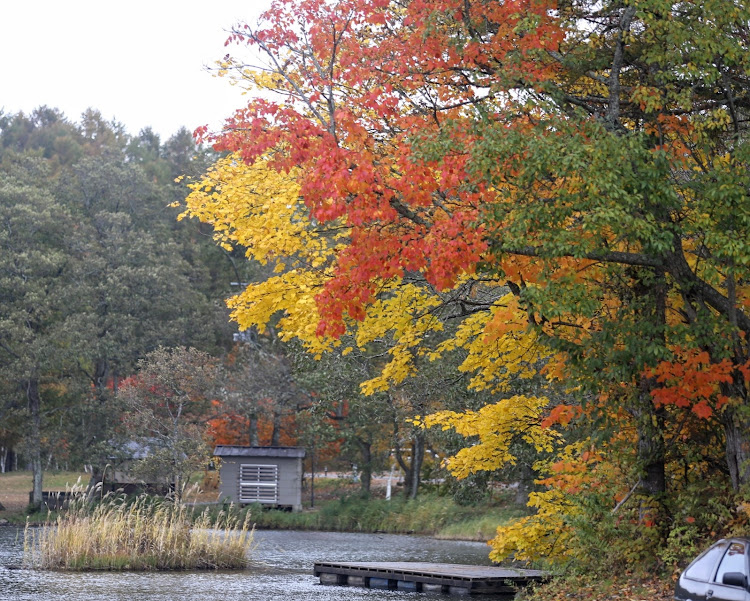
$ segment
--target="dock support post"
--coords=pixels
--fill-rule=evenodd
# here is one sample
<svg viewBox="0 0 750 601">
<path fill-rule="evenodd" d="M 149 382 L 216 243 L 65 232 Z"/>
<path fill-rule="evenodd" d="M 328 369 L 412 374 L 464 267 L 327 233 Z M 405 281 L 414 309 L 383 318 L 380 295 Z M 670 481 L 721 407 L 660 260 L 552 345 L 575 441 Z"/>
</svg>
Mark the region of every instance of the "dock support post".
<svg viewBox="0 0 750 601">
<path fill-rule="evenodd" d="M 345 575 L 338 575 L 340 574 L 322 572 L 319 576 L 320 580 L 320 584 L 327 585 L 339 585 L 346 584 L 347 578 Z"/>
<path fill-rule="evenodd" d="M 349 586 L 368 587 L 368 581 L 367 583 L 368 578 L 364 576 L 359 576 L 349 575 L 346 579 L 346 584 Z"/>
<path fill-rule="evenodd" d="M 396 588 L 396 582 L 387 578 L 383 578 L 369 577 L 369 587 L 372 588 L 386 590 L 391 590 Z"/>
<path fill-rule="evenodd" d="M 413 592 L 420 592 L 422 588 L 420 583 L 412 581 L 398 580 L 396 589 L 400 591 Z"/>
</svg>

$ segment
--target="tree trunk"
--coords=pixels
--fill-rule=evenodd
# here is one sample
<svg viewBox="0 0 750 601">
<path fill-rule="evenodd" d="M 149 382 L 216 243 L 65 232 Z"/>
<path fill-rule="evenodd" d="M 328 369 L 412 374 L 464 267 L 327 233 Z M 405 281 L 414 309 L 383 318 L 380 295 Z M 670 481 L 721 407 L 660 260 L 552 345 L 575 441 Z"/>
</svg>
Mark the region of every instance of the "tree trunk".
<svg viewBox="0 0 750 601">
<path fill-rule="evenodd" d="M 641 466 L 642 491 L 651 496 L 657 496 L 666 492 L 666 484 L 664 454 L 664 442 L 661 432 L 656 428 L 650 427 L 644 420 L 639 425 L 637 450 L 639 462 Z M 652 416 L 644 415 L 646 419 Z"/>
<path fill-rule="evenodd" d="M 357 441 L 361 451 L 362 461 L 361 481 L 360 484 L 362 493 L 369 495 L 371 487 L 372 473 L 372 458 L 371 443 L 360 439 L 357 440 Z"/>
<path fill-rule="evenodd" d="M 274 409 L 273 414 L 273 426 L 271 438 L 270 445 L 274 447 L 280 446 L 281 426 L 281 411 Z"/>
<path fill-rule="evenodd" d="M 397 440 L 394 444 L 394 456 L 400 468 L 404 474 L 404 484 L 405 490 L 410 490 L 411 486 L 411 467 L 409 463 L 407 463 L 403 455 L 400 443 Z"/>
<path fill-rule="evenodd" d="M 405 474 L 404 485 L 404 494 L 409 498 L 416 499 L 421 481 L 420 477 L 425 448 L 423 432 L 417 432 L 410 443 L 411 458 L 408 464 L 404 457 L 400 446 L 397 442 L 395 445 L 395 456 L 398 463 Z"/>
<path fill-rule="evenodd" d="M 635 419 L 638 436 L 637 447 L 637 459 L 641 473 L 642 491 L 650 497 L 657 497 L 666 492 L 665 457 L 666 453 L 663 435 L 664 427 L 663 409 L 657 409 L 651 393 L 657 383 L 654 378 L 639 375 L 637 395 L 632 413 Z M 634 290 L 638 296 L 645 300 L 644 305 L 635 313 L 639 318 L 651 326 L 648 335 L 653 343 L 661 346 L 665 345 L 664 334 L 666 323 L 666 305 L 667 285 L 663 271 L 655 270 L 644 275 L 637 273 Z"/>
<path fill-rule="evenodd" d="M 90 501 L 98 490 L 102 494 L 106 491 L 99 490 L 99 486 L 104 487 L 104 471 L 106 467 L 102 470 L 100 466 L 92 463 L 92 469 L 90 478 L 86 490 L 86 496 Z"/>
<path fill-rule="evenodd" d="M 750 442 L 748 438 L 750 431 L 750 424 L 747 419 L 743 419 L 734 408 L 727 407 L 723 414 L 725 437 L 726 458 L 733 487 L 735 491 L 739 491 L 741 487 L 750 483 Z"/>
<path fill-rule="evenodd" d="M 95 388 L 97 397 L 101 402 L 107 399 L 107 391 L 106 386 L 109 373 L 109 364 L 107 358 L 99 358 L 96 362 L 93 377 L 93 384 Z"/>
<path fill-rule="evenodd" d="M 316 470 L 315 461 L 315 446 L 313 446 L 311 450 L 311 470 L 310 493 L 310 498 L 311 508 L 315 508 L 315 494 L 314 490 L 315 474 L 315 468 Z"/>
<path fill-rule="evenodd" d="M 425 434 L 421 429 L 416 434 L 412 443 L 411 480 L 409 494 L 409 498 L 416 499 L 418 494 L 419 487 L 421 483 L 421 468 L 424 460 L 425 444 Z"/>
<path fill-rule="evenodd" d="M 248 417 L 248 438 L 249 446 L 260 446 L 259 440 L 258 427 L 258 418 L 257 413 L 251 413 Z"/>
<path fill-rule="evenodd" d="M 41 400 L 39 395 L 38 382 L 37 377 L 33 376 L 26 383 L 26 392 L 31 422 L 30 441 L 30 454 L 33 479 L 31 504 L 35 509 L 40 509 L 42 505 L 42 483 L 43 479 L 41 449 Z"/>
</svg>

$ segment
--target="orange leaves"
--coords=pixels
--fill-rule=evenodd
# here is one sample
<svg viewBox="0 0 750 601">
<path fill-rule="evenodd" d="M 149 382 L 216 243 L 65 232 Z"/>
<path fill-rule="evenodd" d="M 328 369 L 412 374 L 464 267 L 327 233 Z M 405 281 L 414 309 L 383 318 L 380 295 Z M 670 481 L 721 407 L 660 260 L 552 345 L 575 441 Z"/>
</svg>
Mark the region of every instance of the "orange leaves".
<svg viewBox="0 0 750 601">
<path fill-rule="evenodd" d="M 541 421 L 541 426 L 544 428 L 548 428 L 554 425 L 558 424 L 562 426 L 566 426 L 574 419 L 578 417 L 582 414 L 582 409 L 578 406 L 559 404 L 552 409 L 547 417 Z"/>
<path fill-rule="evenodd" d="M 703 419 L 707 419 L 713 415 L 714 409 L 705 400 L 701 400 L 693 405 L 692 410 L 698 417 Z M 719 401 L 721 402 L 726 400 L 725 397 L 720 396 Z"/>
<path fill-rule="evenodd" d="M 273 425 L 272 411 L 270 401 L 260 401 L 255 408 L 257 415 L 256 423 L 251 425 L 249 418 L 232 411 L 225 411 L 223 405 L 216 401 L 215 410 L 220 413 L 207 421 L 205 435 L 213 445 L 250 445 L 251 428 L 255 428 L 260 445 L 269 445 L 272 439 Z M 281 419 L 281 427 L 280 444 L 292 446 L 298 443 L 296 436 L 298 430 L 294 415 L 284 415 Z"/>
<path fill-rule="evenodd" d="M 750 359 L 743 364 L 737 366 L 737 370 L 741 373 L 746 383 L 750 383 Z"/>
<path fill-rule="evenodd" d="M 559 459 L 550 463 L 547 468 L 548 476 L 537 482 L 551 489 L 571 495 L 577 494 L 592 486 L 603 486 L 604 475 L 600 472 L 612 469 L 610 465 L 604 462 L 604 457 L 601 453 L 590 450 L 581 450 L 577 447 L 569 449 L 567 453 L 562 453 Z"/>
<path fill-rule="evenodd" d="M 207 421 L 206 434 L 213 445 L 242 445 L 247 444 L 248 440 L 247 430 L 249 421 L 235 414 L 229 414 L 213 418 Z"/>
<path fill-rule="evenodd" d="M 495 344 L 505 336 L 512 333 L 521 333 L 526 329 L 527 325 L 525 314 L 519 310 L 517 300 L 514 296 L 509 295 L 505 297 L 505 304 L 496 306 L 493 310 L 492 317 L 485 326 L 483 344 L 488 345 Z"/>
<path fill-rule="evenodd" d="M 663 361 L 647 374 L 655 378 L 663 386 L 652 391 L 652 395 L 657 406 L 672 405 L 683 408 L 689 408 L 698 418 L 709 419 L 714 412 L 720 409 L 731 400 L 721 392 L 721 384 L 732 384 L 735 368 L 730 360 L 725 359 L 717 363 L 711 362 L 708 352 L 686 351 L 676 350 L 678 360 L 673 362 Z"/>
</svg>

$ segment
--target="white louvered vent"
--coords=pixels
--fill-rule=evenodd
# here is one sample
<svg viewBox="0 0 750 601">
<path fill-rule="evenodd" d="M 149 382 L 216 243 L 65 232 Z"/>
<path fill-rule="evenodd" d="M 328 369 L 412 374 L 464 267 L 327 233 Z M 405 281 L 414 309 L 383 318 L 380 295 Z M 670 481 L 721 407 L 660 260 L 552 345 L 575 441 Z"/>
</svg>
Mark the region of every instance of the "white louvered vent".
<svg viewBox="0 0 750 601">
<path fill-rule="evenodd" d="M 278 465 L 270 465 L 241 464 L 240 467 L 239 490 L 239 501 L 242 503 L 250 503 L 254 502 L 267 503 L 278 503 Z"/>
</svg>

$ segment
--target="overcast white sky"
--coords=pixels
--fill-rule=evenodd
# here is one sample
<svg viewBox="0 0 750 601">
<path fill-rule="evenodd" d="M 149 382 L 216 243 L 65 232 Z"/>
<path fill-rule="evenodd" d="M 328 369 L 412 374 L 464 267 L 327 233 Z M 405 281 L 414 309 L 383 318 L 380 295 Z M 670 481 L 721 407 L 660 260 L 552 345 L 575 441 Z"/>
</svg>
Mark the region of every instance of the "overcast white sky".
<svg viewBox="0 0 750 601">
<path fill-rule="evenodd" d="M 7 113 L 28 112 L 41 105 L 59 108 L 74 122 L 87 107 L 98 109 L 107 120 L 115 119 L 124 124 L 130 134 L 137 134 L 142 127 L 151 126 L 165 140 L 183 126 L 191 130 L 205 123 L 217 128 L 225 117 L 244 103 L 240 92 L 225 79 L 212 77 L 204 68 L 227 54 L 224 42 L 229 28 L 239 21 L 253 23 L 258 14 L 270 4 L 269 0 L 11 0 L 3 3 L 0 25 L 0 108 Z M 238 53 L 237 46 L 228 49 Z"/>
</svg>

